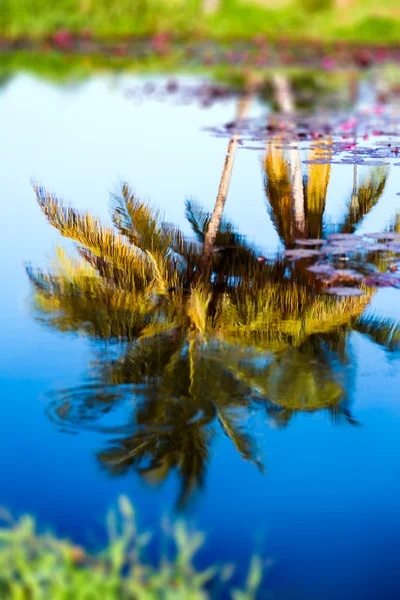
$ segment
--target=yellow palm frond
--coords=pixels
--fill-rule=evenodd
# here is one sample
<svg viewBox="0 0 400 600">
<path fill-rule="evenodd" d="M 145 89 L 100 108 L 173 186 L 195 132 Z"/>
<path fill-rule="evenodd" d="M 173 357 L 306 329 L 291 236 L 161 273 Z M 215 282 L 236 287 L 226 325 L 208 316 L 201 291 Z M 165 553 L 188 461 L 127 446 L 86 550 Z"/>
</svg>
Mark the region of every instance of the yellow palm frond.
<svg viewBox="0 0 400 600">
<path fill-rule="evenodd" d="M 331 149 L 332 140 L 328 139 L 324 144 L 323 148 L 314 144 L 313 148 L 307 157 L 310 161 L 319 160 L 323 157 L 324 161 L 327 160 L 326 164 L 309 164 L 307 182 L 305 193 L 306 198 L 305 207 L 308 237 L 319 238 L 322 236 L 323 215 L 325 210 L 327 190 L 330 178 L 331 166 L 330 159 L 332 154 Z"/>
<path fill-rule="evenodd" d="M 272 141 L 267 144 L 266 154 L 264 166 L 265 170 L 265 178 L 264 183 L 265 191 L 270 207 L 271 216 L 279 236 L 286 245 L 292 243 L 295 237 L 295 222 L 293 208 L 292 184 L 291 180 L 290 165 L 286 158 L 283 150 L 277 147 L 277 143 Z"/>
</svg>

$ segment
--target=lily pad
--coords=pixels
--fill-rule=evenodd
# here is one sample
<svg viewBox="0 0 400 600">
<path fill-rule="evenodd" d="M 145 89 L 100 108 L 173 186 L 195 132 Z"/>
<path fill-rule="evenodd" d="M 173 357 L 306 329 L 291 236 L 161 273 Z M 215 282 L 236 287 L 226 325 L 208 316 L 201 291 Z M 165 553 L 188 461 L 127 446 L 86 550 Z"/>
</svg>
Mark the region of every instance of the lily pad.
<svg viewBox="0 0 400 600">
<path fill-rule="evenodd" d="M 391 273 L 376 273 L 378 274 L 369 275 L 364 278 L 363 282 L 365 286 L 370 287 L 393 287 L 400 288 L 400 280 L 399 276 L 397 276 Z"/>
<path fill-rule="evenodd" d="M 366 246 L 366 250 L 369 252 L 384 251 L 388 251 L 388 246 L 382 243 L 371 243 Z"/>
<path fill-rule="evenodd" d="M 326 294 L 342 297 L 353 297 L 365 295 L 364 291 L 358 288 L 346 287 L 332 287 L 325 290 L 324 290 Z"/>
<path fill-rule="evenodd" d="M 313 273 L 323 275 L 329 275 L 333 273 L 334 269 L 331 265 L 322 263 L 316 263 L 318 264 L 311 265 L 307 270 Z"/>
<path fill-rule="evenodd" d="M 327 242 L 326 240 L 318 239 L 296 239 L 295 241 L 297 245 L 304 246 L 320 246 L 326 244 Z"/>
<path fill-rule="evenodd" d="M 361 241 L 363 237 L 354 234 L 344 233 L 336 233 L 328 235 L 328 238 L 329 242 L 336 241 L 342 241 L 347 240 L 351 241 L 356 240 Z"/>
<path fill-rule="evenodd" d="M 344 256 L 348 253 L 355 252 L 356 248 L 352 245 L 348 244 L 348 245 L 341 244 L 343 245 L 332 245 L 324 246 L 321 250 L 322 253 L 326 255 L 330 255 L 339 256 L 344 255 Z"/>
<path fill-rule="evenodd" d="M 284 252 L 284 256 L 289 259 L 296 260 L 304 258 L 312 258 L 316 257 L 320 255 L 320 253 L 318 250 L 306 249 L 294 249 L 292 250 L 287 250 Z"/>
<path fill-rule="evenodd" d="M 334 280 L 339 279 L 343 281 L 345 280 L 350 281 L 362 281 L 363 277 L 361 274 L 356 271 L 352 269 L 337 269 L 332 271 L 332 277 Z"/>
<path fill-rule="evenodd" d="M 364 234 L 364 237 L 371 238 L 377 240 L 394 240 L 399 239 L 400 241 L 400 233 L 394 232 L 381 232 L 379 233 L 368 233 Z"/>
</svg>

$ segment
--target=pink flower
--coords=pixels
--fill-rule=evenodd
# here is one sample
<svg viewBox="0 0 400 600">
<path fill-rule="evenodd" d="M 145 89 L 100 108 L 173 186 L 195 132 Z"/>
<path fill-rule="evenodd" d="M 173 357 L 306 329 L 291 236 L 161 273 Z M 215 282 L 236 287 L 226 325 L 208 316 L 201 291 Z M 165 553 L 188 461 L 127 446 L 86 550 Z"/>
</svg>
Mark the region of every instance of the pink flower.
<svg viewBox="0 0 400 600">
<path fill-rule="evenodd" d="M 357 124 L 357 119 L 353 117 L 354 118 L 351 118 L 340 126 L 340 129 L 344 131 L 350 131 L 354 129 L 354 128 Z"/>
<path fill-rule="evenodd" d="M 357 147 L 357 144 L 355 143 L 350 143 L 345 146 L 344 150 L 349 151 L 347 150 L 351 150 Z"/>
<path fill-rule="evenodd" d="M 331 70 L 335 68 L 335 62 L 333 58 L 329 56 L 327 56 L 322 59 L 322 68 L 325 70 Z"/>
<path fill-rule="evenodd" d="M 151 41 L 151 45 L 154 51 L 160 54 L 164 54 L 168 53 L 169 49 L 168 40 L 169 42 L 169 37 L 167 32 L 161 32 L 159 33 L 154 35 Z"/>
<path fill-rule="evenodd" d="M 376 52 L 375 56 L 375 60 L 378 62 L 382 62 L 386 61 L 389 57 L 389 53 L 387 50 L 383 49 L 378 49 Z"/>
<path fill-rule="evenodd" d="M 65 29 L 61 29 L 54 34 L 52 39 L 54 44 L 58 47 L 65 50 L 71 49 L 73 46 L 73 38 L 71 32 Z"/>
</svg>

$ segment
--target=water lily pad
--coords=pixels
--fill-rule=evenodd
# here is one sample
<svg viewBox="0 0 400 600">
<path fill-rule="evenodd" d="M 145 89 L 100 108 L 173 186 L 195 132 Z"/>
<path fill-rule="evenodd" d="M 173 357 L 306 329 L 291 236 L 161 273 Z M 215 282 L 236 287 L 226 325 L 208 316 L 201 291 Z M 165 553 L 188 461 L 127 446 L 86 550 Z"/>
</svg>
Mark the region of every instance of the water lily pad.
<svg viewBox="0 0 400 600">
<path fill-rule="evenodd" d="M 378 273 L 370 275 L 364 278 L 363 282 L 365 286 L 370 287 L 393 287 L 400 288 L 400 277 L 395 275 L 391 273 Z"/>
<path fill-rule="evenodd" d="M 362 240 L 362 237 L 354 234 L 344 233 L 336 233 L 328 235 L 328 238 L 329 242 L 336 241 L 342 241 L 346 240 L 353 241 L 357 240 L 360 241 Z"/>
<path fill-rule="evenodd" d="M 353 297 L 365 295 L 364 291 L 358 288 L 346 287 L 332 287 L 325 290 L 324 290 L 326 294 L 338 296 L 343 297 Z"/>
<path fill-rule="evenodd" d="M 297 245 L 304 246 L 320 246 L 326 244 L 327 242 L 326 240 L 318 239 L 296 239 L 295 241 Z"/>
<path fill-rule="evenodd" d="M 314 265 L 309 266 L 307 270 L 313 273 L 323 275 L 329 275 L 333 273 L 334 269 L 331 265 L 323 263 L 318 263 Z"/>
<path fill-rule="evenodd" d="M 313 165 L 326 165 L 333 164 L 331 160 L 328 160 L 324 158 L 319 158 L 321 159 L 314 159 L 304 160 L 303 162 L 304 164 Z"/>
<path fill-rule="evenodd" d="M 321 249 L 321 253 L 325 254 L 326 255 L 339 256 L 343 255 L 344 256 L 348 253 L 355 252 L 356 248 L 352 245 L 348 244 L 343 244 L 341 245 L 331 245 L 323 246 Z"/>
<path fill-rule="evenodd" d="M 400 233 L 394 232 L 379 232 L 377 233 L 368 233 L 364 234 L 364 237 L 371 238 L 377 240 L 394 240 L 399 239 L 400 241 Z"/>
<path fill-rule="evenodd" d="M 339 280 L 339 279 L 343 281 L 345 280 L 350 281 L 362 281 L 363 277 L 361 274 L 356 271 L 352 269 L 337 269 L 332 271 L 332 278 L 335 280 Z"/>
<path fill-rule="evenodd" d="M 398 242 L 397 242 L 391 241 L 393 242 L 388 242 L 386 245 L 389 251 L 392 252 L 396 253 L 400 253 L 400 241 Z"/>
<path fill-rule="evenodd" d="M 312 258 L 318 256 L 320 254 L 318 250 L 306 249 L 295 249 L 291 250 L 287 250 L 284 252 L 284 256 L 289 259 L 296 260 L 304 258 Z"/>
<path fill-rule="evenodd" d="M 366 246 L 366 250 L 369 252 L 384 251 L 388 251 L 387 245 L 386 245 L 382 243 L 371 243 Z"/>
<path fill-rule="evenodd" d="M 362 162 L 358 161 L 357 161 L 354 163 L 363 166 L 386 166 L 388 163 L 384 161 L 380 160 L 366 160 Z"/>
</svg>

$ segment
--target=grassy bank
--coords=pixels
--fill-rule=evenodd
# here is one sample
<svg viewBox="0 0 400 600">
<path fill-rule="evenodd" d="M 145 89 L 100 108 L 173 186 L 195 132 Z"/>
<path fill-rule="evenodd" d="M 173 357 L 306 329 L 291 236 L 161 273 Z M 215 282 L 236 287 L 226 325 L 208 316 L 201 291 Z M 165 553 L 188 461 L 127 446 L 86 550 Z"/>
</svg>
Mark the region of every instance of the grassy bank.
<svg viewBox="0 0 400 600">
<path fill-rule="evenodd" d="M 388 0 L 380 5 L 374 0 L 290 0 L 275 3 L 271 0 L 221 0 L 215 14 L 205 14 L 203 0 L 92 0 L 2 0 L 0 11 L 0 36 L 11 38 L 19 37 L 42 38 L 49 36 L 62 29 L 97 37 L 136 35 L 153 35 L 160 32 L 167 32 L 176 36 L 194 36 L 214 38 L 249 37 L 261 33 L 273 38 L 285 35 L 294 38 L 330 40 L 344 39 L 352 41 L 376 43 L 397 43 L 399 39 L 400 12 L 398 0 Z"/>
<path fill-rule="evenodd" d="M 262 564 L 258 558 L 252 558 L 247 578 L 241 587 L 236 588 L 230 580 L 234 569 L 230 566 L 213 566 L 199 572 L 193 565 L 194 556 L 203 544 L 205 536 L 198 532 L 190 533 L 183 523 L 178 523 L 170 529 L 168 546 L 173 548 L 169 555 L 165 554 L 157 566 L 145 561 L 145 552 L 151 538 L 150 534 L 137 532 L 134 511 L 128 500 L 124 497 L 119 500 L 119 513 L 108 515 L 109 543 L 101 552 L 89 554 L 85 549 L 66 540 L 62 540 L 50 534 L 38 532 L 34 520 L 26 515 L 15 521 L 2 510 L 1 518 L 7 522 L 0 529 L 0 597 L 4 600 L 65 600 L 69 598 L 76 600 L 149 600 L 162 598 L 166 600 L 206 600 L 211 597 L 218 598 L 227 593 L 232 600 L 254 600 L 262 579 Z"/>
</svg>

